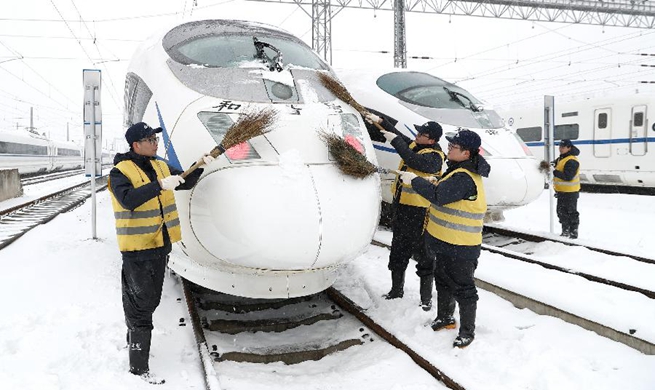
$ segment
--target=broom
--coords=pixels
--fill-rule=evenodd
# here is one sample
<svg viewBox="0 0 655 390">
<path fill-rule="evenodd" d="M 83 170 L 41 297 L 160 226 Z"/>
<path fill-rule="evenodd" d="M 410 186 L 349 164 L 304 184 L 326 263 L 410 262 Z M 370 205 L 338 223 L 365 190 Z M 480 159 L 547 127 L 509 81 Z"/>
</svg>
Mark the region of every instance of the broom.
<svg viewBox="0 0 655 390">
<path fill-rule="evenodd" d="M 330 152 L 334 158 L 338 167 L 344 174 L 358 178 L 364 178 L 374 173 L 388 173 L 401 174 L 396 170 L 392 170 L 378 167 L 367 160 L 367 158 L 358 151 L 344 139 L 335 134 L 319 131 L 319 136 L 328 146 Z"/>
<path fill-rule="evenodd" d="M 276 111 L 269 108 L 265 108 L 258 111 L 253 111 L 245 114 L 229 128 L 220 144 L 212 149 L 209 153 L 212 157 L 216 158 L 232 147 L 269 132 L 276 118 Z M 201 166 L 204 162 L 201 157 L 197 162 L 181 175 L 184 178 Z"/>
<path fill-rule="evenodd" d="M 366 108 L 357 102 L 355 100 L 343 84 L 329 74 L 324 72 L 319 72 L 319 78 L 323 86 L 327 89 L 339 99 L 345 102 L 350 105 L 363 116 L 370 113 Z M 386 131 L 378 122 L 372 122 L 378 129 L 382 131 Z"/>
<path fill-rule="evenodd" d="M 548 173 L 550 169 L 551 166 L 550 165 L 547 161 L 543 160 L 542 160 L 539 165 L 539 171 L 542 173 Z"/>
</svg>

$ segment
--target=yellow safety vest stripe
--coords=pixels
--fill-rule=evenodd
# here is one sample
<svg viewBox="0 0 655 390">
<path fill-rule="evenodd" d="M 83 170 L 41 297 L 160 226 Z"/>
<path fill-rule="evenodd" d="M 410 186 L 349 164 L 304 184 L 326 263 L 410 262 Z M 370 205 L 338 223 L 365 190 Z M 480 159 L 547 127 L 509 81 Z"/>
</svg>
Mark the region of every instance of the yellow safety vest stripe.
<svg viewBox="0 0 655 390">
<path fill-rule="evenodd" d="M 568 181 L 555 177 L 553 178 L 554 190 L 557 192 L 579 192 L 581 187 L 580 186 L 580 178 L 579 174 L 580 168 L 578 164 L 578 168 L 572 180 Z M 563 172 L 565 166 L 567 162 L 571 160 L 578 161 L 577 157 L 571 155 L 559 160 L 554 169 Z"/>
<path fill-rule="evenodd" d="M 431 203 L 413 190 L 410 183 L 400 183 L 400 198 L 399 203 L 401 204 L 419 207 L 428 208 Z M 433 176 L 437 178 L 437 179 L 441 177 L 441 171 L 433 172 L 424 172 L 413 169 L 406 165 L 403 159 L 401 159 L 398 169 L 399 171 L 403 171 L 415 173 L 418 176 L 426 178 Z M 445 157 L 444 153 L 438 149 L 430 148 L 425 148 L 416 153 L 418 154 L 437 153 L 443 162 Z M 395 196 L 399 183 L 399 178 L 396 178 L 391 188 L 392 194 Z M 413 141 L 409 146 L 411 150 L 417 145 Z"/>
<path fill-rule="evenodd" d="M 119 247 L 120 251 L 132 251 L 156 248 L 164 246 L 163 225 L 166 226 L 171 242 L 178 242 L 181 238 L 181 229 L 173 191 L 161 191 L 160 195 L 149 200 L 134 210 L 128 210 L 122 207 L 110 190 L 116 223 L 116 229 Z M 132 161 L 126 159 L 115 166 L 130 180 L 135 189 L 151 182 L 147 175 Z M 159 180 L 170 175 L 170 170 L 165 162 L 157 160 L 150 160 Z"/>
<path fill-rule="evenodd" d="M 473 180 L 477 189 L 477 195 L 475 199 L 467 200 L 460 200 L 443 206 L 431 204 L 429 213 L 429 217 L 426 231 L 432 236 L 442 241 L 455 245 L 471 246 L 480 245 L 482 242 L 482 234 L 484 217 L 487 209 L 485 194 L 481 176 L 464 169 L 460 168 L 451 172 L 440 180 L 440 183 L 446 181 L 454 174 L 459 172 L 463 172 L 469 175 Z"/>
</svg>

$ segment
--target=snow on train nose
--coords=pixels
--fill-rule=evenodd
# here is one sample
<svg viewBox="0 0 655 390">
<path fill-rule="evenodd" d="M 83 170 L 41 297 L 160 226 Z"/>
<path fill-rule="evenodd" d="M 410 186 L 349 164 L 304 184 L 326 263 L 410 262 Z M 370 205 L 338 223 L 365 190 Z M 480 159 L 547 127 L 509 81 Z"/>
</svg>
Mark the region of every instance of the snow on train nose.
<svg viewBox="0 0 655 390">
<path fill-rule="evenodd" d="M 497 207 L 507 208 L 507 206 L 518 207 L 529 203 L 536 199 L 541 193 L 544 187 L 544 177 L 538 170 L 538 162 L 532 158 L 503 158 L 491 159 L 490 157 L 489 162 L 492 168 L 489 179 L 484 180 L 493 182 L 493 186 L 485 183 L 485 190 L 487 202 L 490 208 Z"/>
<path fill-rule="evenodd" d="M 274 165 L 247 165 L 218 170 L 209 174 L 201 179 L 191 194 L 189 214 L 191 227 L 198 241 L 210 255 L 222 261 L 239 266 L 259 269 L 292 270 L 326 267 L 354 258 L 370 241 L 376 225 L 379 208 L 379 180 L 376 175 L 363 180 L 345 177 L 332 165 L 307 165 L 299 163 Z"/>
</svg>

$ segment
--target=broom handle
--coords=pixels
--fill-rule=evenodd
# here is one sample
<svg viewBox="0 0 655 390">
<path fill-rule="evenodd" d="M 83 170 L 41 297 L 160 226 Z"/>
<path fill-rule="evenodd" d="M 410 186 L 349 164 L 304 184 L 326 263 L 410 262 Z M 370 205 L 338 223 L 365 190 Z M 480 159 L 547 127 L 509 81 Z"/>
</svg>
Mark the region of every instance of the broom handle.
<svg viewBox="0 0 655 390">
<path fill-rule="evenodd" d="M 199 167 L 203 165 L 204 165 L 204 160 L 203 162 L 202 156 L 197 162 L 179 176 L 183 177 L 181 178 L 185 178 Z M 209 153 L 212 157 L 216 158 L 225 152 L 225 148 L 221 145 L 219 143 L 219 145 L 212 149 Z"/>
</svg>

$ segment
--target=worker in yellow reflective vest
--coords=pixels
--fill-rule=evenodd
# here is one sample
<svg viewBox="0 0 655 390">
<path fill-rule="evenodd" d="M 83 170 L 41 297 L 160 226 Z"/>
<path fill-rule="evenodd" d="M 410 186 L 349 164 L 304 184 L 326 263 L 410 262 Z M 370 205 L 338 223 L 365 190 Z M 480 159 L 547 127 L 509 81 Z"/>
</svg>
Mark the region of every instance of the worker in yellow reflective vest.
<svg viewBox="0 0 655 390">
<path fill-rule="evenodd" d="M 125 319 L 128 330 L 127 339 L 129 350 L 129 372 L 152 384 L 162 384 L 164 380 L 149 372 L 149 354 L 153 325 L 152 316 L 161 299 L 165 269 L 172 244 L 182 238 L 173 190 L 190 189 L 196 184 L 204 169 L 198 168 L 184 179 L 179 175 L 183 172 L 156 158 L 159 139 L 156 134 L 163 130 L 151 127 L 141 122 L 128 127 L 125 136 L 131 150 L 123 154 L 116 154 L 110 175 L 108 187 L 111 195 L 116 224 L 117 240 L 122 256 L 122 297 Z M 204 164 L 210 164 L 214 157 L 204 155 L 201 159 Z"/>
<path fill-rule="evenodd" d="M 401 183 L 397 178 L 392 187 L 393 199 L 393 214 L 392 224 L 393 234 L 388 266 L 391 273 L 392 286 L 389 292 L 383 296 L 387 299 L 403 298 L 405 274 L 411 256 L 417 261 L 416 272 L 420 279 L 420 292 L 421 300 L 420 305 L 425 312 L 431 309 L 432 299 L 434 264 L 433 259 L 427 256 L 423 239 L 425 224 L 429 202 L 412 190 L 411 185 Z M 400 133 L 388 120 L 373 114 L 366 114 L 366 120 L 370 122 L 378 122 L 385 130 L 380 132 L 390 143 L 401 158 L 398 170 L 404 172 L 411 172 L 421 177 L 439 178 L 445 156 L 438 143 L 442 133 L 442 128 L 437 122 L 431 121 L 424 124 L 414 126 L 417 132 L 414 140 Z"/>
<path fill-rule="evenodd" d="M 437 293 L 437 315 L 431 326 L 433 330 L 453 329 L 457 326 L 454 317 L 455 302 L 459 305 L 460 323 L 459 332 L 452 346 L 462 348 L 471 344 L 475 335 L 475 322 L 478 296 L 474 280 L 474 275 L 481 249 L 483 222 L 487 207 L 482 177 L 488 177 L 491 167 L 479 153 L 481 142 L 480 136 L 475 132 L 461 128 L 454 136 L 445 138 L 449 141 L 447 160 L 448 167 L 436 185 L 409 172 L 400 174 L 403 183 L 410 183 L 415 191 L 430 202 L 429 216 L 425 238 L 428 255 L 435 259 L 434 277 Z"/>
<path fill-rule="evenodd" d="M 580 175 L 579 177 L 580 166 L 578 158 L 580 151 L 569 139 L 562 139 L 559 144 L 559 149 L 560 155 L 553 163 L 554 167 L 553 174 L 554 175 L 553 182 L 555 194 L 557 198 L 557 215 L 562 228 L 561 236 L 568 237 L 575 239 L 578 237 L 579 213 L 577 210 L 577 202 L 579 197 L 580 185 Z"/>
</svg>

